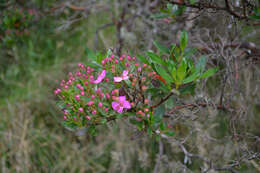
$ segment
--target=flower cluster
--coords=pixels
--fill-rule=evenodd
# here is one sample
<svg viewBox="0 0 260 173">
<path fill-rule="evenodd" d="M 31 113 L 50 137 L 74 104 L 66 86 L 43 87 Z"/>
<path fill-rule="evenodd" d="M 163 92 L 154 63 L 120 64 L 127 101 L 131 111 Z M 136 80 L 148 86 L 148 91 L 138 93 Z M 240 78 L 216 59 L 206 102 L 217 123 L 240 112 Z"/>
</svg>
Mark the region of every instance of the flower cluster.
<svg viewBox="0 0 260 173">
<path fill-rule="evenodd" d="M 63 117 L 66 126 L 70 128 L 78 128 L 84 126 L 91 126 L 106 122 L 124 116 L 133 116 L 139 122 L 147 122 L 143 124 L 148 124 L 152 117 L 153 111 L 149 105 L 149 101 L 147 98 L 146 90 L 151 87 L 151 80 L 157 79 L 157 74 L 153 72 L 151 67 L 145 64 L 140 64 L 135 57 L 127 56 L 116 57 L 112 55 L 101 60 L 100 68 L 93 68 L 82 64 L 78 64 L 78 70 L 74 73 L 69 73 L 68 81 L 62 80 L 60 84 L 60 88 L 57 88 L 54 92 L 61 100 L 60 105 L 64 113 Z"/>
</svg>

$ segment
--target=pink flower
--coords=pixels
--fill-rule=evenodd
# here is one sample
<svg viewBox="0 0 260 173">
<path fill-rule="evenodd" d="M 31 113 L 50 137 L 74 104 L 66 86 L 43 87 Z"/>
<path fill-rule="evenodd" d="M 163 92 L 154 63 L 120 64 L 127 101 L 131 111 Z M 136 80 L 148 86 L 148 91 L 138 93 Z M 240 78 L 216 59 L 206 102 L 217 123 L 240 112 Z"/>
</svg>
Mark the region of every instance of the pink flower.
<svg viewBox="0 0 260 173">
<path fill-rule="evenodd" d="M 127 67 L 131 66 L 130 65 L 130 64 L 126 62 L 125 65 Z"/>
<path fill-rule="evenodd" d="M 75 98 L 77 101 L 80 101 L 80 95 L 76 95 Z"/>
<path fill-rule="evenodd" d="M 77 84 L 76 86 L 79 90 L 82 86 L 80 84 Z"/>
<path fill-rule="evenodd" d="M 97 111 L 95 109 L 94 111 L 93 109 L 92 114 L 96 115 Z"/>
<path fill-rule="evenodd" d="M 92 118 L 90 116 L 86 116 L 86 119 L 89 120 Z"/>
<path fill-rule="evenodd" d="M 82 96 L 84 96 L 85 92 L 84 94 L 84 91 L 81 91 L 80 94 Z"/>
<path fill-rule="evenodd" d="M 127 80 L 129 78 L 128 75 L 128 70 L 124 70 L 121 77 L 114 77 L 114 82 L 121 82 L 123 80 Z"/>
<path fill-rule="evenodd" d="M 91 99 L 94 99 L 96 97 L 93 95 L 92 94 Z"/>
<path fill-rule="evenodd" d="M 112 106 L 114 110 L 115 110 L 119 113 L 122 113 L 124 108 L 126 109 L 130 109 L 131 107 L 130 103 L 129 102 L 125 100 L 125 96 L 119 96 L 118 99 L 119 102 L 112 102 Z"/>
<path fill-rule="evenodd" d="M 90 106 L 94 104 L 94 102 L 93 101 L 89 101 L 88 104 L 88 106 Z"/>
<path fill-rule="evenodd" d="M 106 98 L 109 99 L 110 99 L 110 96 L 107 92 L 106 94 Z"/>
<path fill-rule="evenodd" d="M 79 112 L 83 112 L 83 108 L 80 107 L 79 110 Z"/>
<path fill-rule="evenodd" d="M 108 108 L 104 108 L 105 111 L 108 112 Z"/>
<path fill-rule="evenodd" d="M 102 102 L 99 102 L 98 105 L 101 109 L 103 105 Z"/>
<path fill-rule="evenodd" d="M 103 98 L 105 95 L 106 94 L 102 93 L 100 94 L 100 98 Z"/>
<path fill-rule="evenodd" d="M 60 90 L 59 88 L 55 90 L 54 93 L 56 95 L 60 93 L 61 92 L 61 88 Z"/>
<path fill-rule="evenodd" d="M 96 84 L 100 83 L 105 77 L 106 75 L 106 70 L 103 70 L 99 76 L 98 76 L 97 80 L 94 81 L 95 85 Z"/>
<path fill-rule="evenodd" d="M 65 121 L 67 118 L 67 116 L 64 116 Z"/>
</svg>

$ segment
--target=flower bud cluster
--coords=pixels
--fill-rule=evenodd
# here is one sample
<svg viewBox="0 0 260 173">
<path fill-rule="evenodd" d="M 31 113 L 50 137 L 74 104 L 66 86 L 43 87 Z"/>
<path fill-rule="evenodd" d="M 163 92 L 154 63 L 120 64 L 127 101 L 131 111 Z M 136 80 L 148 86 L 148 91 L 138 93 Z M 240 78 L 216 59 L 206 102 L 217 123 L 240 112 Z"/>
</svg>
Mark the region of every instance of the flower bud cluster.
<svg viewBox="0 0 260 173">
<path fill-rule="evenodd" d="M 103 68 L 97 69 L 82 64 L 78 64 L 78 70 L 74 73 L 70 72 L 66 81 L 62 80 L 60 83 L 60 87 L 55 90 L 54 94 L 58 96 L 60 100 L 60 106 L 64 113 L 63 118 L 67 127 L 72 128 L 76 128 L 84 126 L 96 125 L 102 123 L 115 119 L 119 116 L 135 116 L 136 120 L 149 122 L 152 115 L 152 110 L 148 98 L 147 90 L 152 87 L 150 81 L 156 79 L 156 74 L 151 67 L 145 64 L 141 64 L 138 62 L 136 57 L 126 56 L 117 57 L 113 55 L 109 57 L 105 57 L 100 63 Z"/>
</svg>

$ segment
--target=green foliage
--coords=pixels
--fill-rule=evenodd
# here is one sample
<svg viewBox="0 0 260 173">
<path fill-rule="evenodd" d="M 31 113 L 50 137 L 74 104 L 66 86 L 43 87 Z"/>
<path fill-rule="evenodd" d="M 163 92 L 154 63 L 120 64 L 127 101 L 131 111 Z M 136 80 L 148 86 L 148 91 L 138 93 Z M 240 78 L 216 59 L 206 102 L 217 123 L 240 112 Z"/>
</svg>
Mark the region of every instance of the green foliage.
<svg viewBox="0 0 260 173">
<path fill-rule="evenodd" d="M 140 60 L 144 63 L 151 65 L 156 72 L 166 81 L 166 85 L 169 90 L 174 89 L 178 90 L 179 87 L 186 84 L 193 86 L 193 85 L 198 79 L 202 79 L 213 75 L 217 72 L 217 68 L 208 69 L 205 73 L 206 61 L 206 57 L 201 57 L 196 64 L 191 58 L 195 52 L 194 49 L 187 49 L 188 35 L 186 31 L 182 31 L 180 41 L 180 46 L 173 45 L 169 46 L 172 47 L 169 49 L 162 45 L 157 42 L 154 42 L 155 46 L 159 49 L 161 53 L 164 53 L 168 57 L 161 57 L 152 52 L 147 52 L 147 59 L 143 57 L 140 57 Z M 189 87 L 191 94 L 193 91 L 193 87 Z M 189 92 L 188 91 L 188 87 L 186 87 L 185 93 Z"/>
</svg>

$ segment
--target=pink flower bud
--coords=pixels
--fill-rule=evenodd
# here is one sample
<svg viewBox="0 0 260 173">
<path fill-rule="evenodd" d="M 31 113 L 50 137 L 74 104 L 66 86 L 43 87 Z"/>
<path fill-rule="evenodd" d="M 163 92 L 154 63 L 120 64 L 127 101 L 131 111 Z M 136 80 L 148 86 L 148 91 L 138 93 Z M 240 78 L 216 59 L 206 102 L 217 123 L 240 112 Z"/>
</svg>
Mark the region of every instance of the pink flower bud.
<svg viewBox="0 0 260 173">
<path fill-rule="evenodd" d="M 105 94 L 103 93 L 101 93 L 100 96 L 100 98 L 104 98 Z"/>
<path fill-rule="evenodd" d="M 78 84 L 75 86 L 79 89 L 82 87 L 80 86 L 82 85 Z"/>
<path fill-rule="evenodd" d="M 131 58 L 135 61 L 136 59 L 136 57 Z"/>
<path fill-rule="evenodd" d="M 76 117 L 74 117 L 73 120 L 76 121 L 77 121 Z"/>
<path fill-rule="evenodd" d="M 86 116 L 87 121 L 88 120 L 91 120 L 91 117 L 90 116 Z"/>
<path fill-rule="evenodd" d="M 146 104 L 150 103 L 149 102 L 148 98 L 147 100 L 146 98 L 144 102 L 146 103 L 144 104 Z"/>
<path fill-rule="evenodd" d="M 101 60 L 103 61 L 101 62 L 103 66 L 106 64 L 105 60 Z"/>
<path fill-rule="evenodd" d="M 104 108 L 105 111 L 108 112 L 108 108 Z"/>
<path fill-rule="evenodd" d="M 70 81 L 69 79 L 66 83 L 67 85 L 71 85 L 72 83 L 71 79 Z"/>
<path fill-rule="evenodd" d="M 85 84 L 83 85 L 86 85 L 87 87 L 88 83 L 87 81 L 83 83 Z"/>
<path fill-rule="evenodd" d="M 103 105 L 102 102 L 99 102 L 98 105 L 101 109 Z"/>
<path fill-rule="evenodd" d="M 118 89 L 114 89 L 112 92 L 112 95 L 120 93 L 119 92 L 119 90 Z"/>
<path fill-rule="evenodd" d="M 150 110 L 147 108 L 145 108 L 144 111 L 147 112 Z"/>
<path fill-rule="evenodd" d="M 149 116 L 151 115 L 147 114 L 147 118 L 151 117 Z"/>
<path fill-rule="evenodd" d="M 84 91 L 81 91 L 80 94 L 82 96 L 84 96 Z"/>
<path fill-rule="evenodd" d="M 94 99 L 96 97 L 93 95 L 92 94 L 91 99 Z"/>
<path fill-rule="evenodd" d="M 97 111 L 95 110 L 93 110 L 92 113 L 94 115 L 96 115 Z"/>
<path fill-rule="evenodd" d="M 89 101 L 88 104 L 88 106 L 90 106 L 94 104 L 94 102 L 93 101 Z"/>
<path fill-rule="evenodd" d="M 76 95 L 75 98 L 77 101 L 80 101 L 80 95 Z"/>
<path fill-rule="evenodd" d="M 65 84 L 64 89 L 68 89 L 69 88 L 67 84 L 66 86 Z"/>
<path fill-rule="evenodd" d="M 79 112 L 83 112 L 83 108 L 80 107 L 79 110 Z"/>
<path fill-rule="evenodd" d="M 110 99 L 110 96 L 107 92 L 106 94 L 106 98 L 109 99 Z"/>
<path fill-rule="evenodd" d="M 81 72 L 77 72 L 76 75 L 76 76 L 80 77 L 81 76 Z"/>
<path fill-rule="evenodd" d="M 127 67 L 131 66 L 129 64 L 129 63 L 126 62 L 125 65 Z"/>
<path fill-rule="evenodd" d="M 127 59 L 130 61 L 133 59 L 129 56 L 127 56 Z"/>
<path fill-rule="evenodd" d="M 144 64 L 143 67 L 146 68 L 147 66 L 147 64 Z"/>
<path fill-rule="evenodd" d="M 109 78 L 105 78 L 105 82 L 109 82 Z"/>
<path fill-rule="evenodd" d="M 64 118 L 65 121 L 67 118 L 67 116 L 62 117 Z"/>
<path fill-rule="evenodd" d="M 118 60 L 116 58 L 114 62 L 116 64 L 118 64 Z"/>
</svg>

